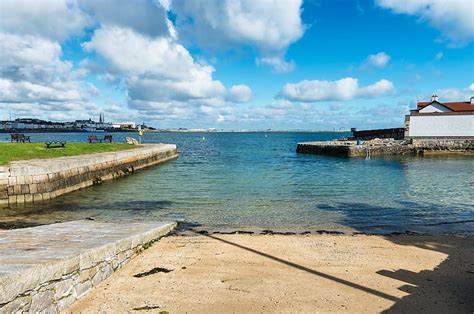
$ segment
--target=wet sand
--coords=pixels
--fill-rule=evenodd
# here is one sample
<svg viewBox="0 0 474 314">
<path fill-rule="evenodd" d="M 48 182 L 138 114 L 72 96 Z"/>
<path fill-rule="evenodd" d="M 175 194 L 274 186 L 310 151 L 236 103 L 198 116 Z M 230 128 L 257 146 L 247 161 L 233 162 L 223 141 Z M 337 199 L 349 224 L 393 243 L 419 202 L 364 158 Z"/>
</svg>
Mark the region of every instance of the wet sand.
<svg viewBox="0 0 474 314">
<path fill-rule="evenodd" d="M 226 313 L 275 312 L 293 313 L 362 312 L 369 313 L 384 312 L 430 312 L 469 313 L 474 311 L 474 237 L 397 235 L 392 236 L 342 235 L 300 235 L 194 234 L 172 236 L 162 239 L 94 289 L 70 308 L 68 312 L 153 312 L 168 311 L 172 313 Z"/>
</svg>

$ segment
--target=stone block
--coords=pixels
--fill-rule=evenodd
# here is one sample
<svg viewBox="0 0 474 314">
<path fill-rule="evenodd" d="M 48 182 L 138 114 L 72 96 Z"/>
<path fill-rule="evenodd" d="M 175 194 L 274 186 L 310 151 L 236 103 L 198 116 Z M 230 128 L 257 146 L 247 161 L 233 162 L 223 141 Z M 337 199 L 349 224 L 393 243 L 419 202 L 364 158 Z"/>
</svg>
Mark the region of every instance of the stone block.
<svg viewBox="0 0 474 314">
<path fill-rule="evenodd" d="M 27 184 L 22 184 L 21 187 L 21 194 L 28 194 L 30 193 L 29 189 L 29 185 Z"/>
<path fill-rule="evenodd" d="M 17 195 L 21 194 L 21 187 L 20 185 L 16 185 L 12 187 L 14 188 L 13 193 L 13 194 Z"/>
<path fill-rule="evenodd" d="M 33 176 L 29 175 L 25 175 L 27 176 L 24 176 L 24 180 L 25 184 L 32 184 L 33 182 Z"/>
<path fill-rule="evenodd" d="M 48 201 L 52 198 L 51 197 L 49 192 L 44 192 L 46 193 L 42 193 L 43 199 L 43 201 Z"/>
<path fill-rule="evenodd" d="M 23 175 L 20 175 L 16 177 L 16 182 L 17 180 L 16 184 L 19 185 L 25 184 L 25 180 Z"/>
<path fill-rule="evenodd" d="M 76 299 L 76 295 L 74 294 L 72 294 L 68 296 L 57 301 L 57 307 L 59 311 L 63 311 L 64 310 L 74 303 Z"/>
<path fill-rule="evenodd" d="M 111 265 L 107 264 L 101 268 L 95 275 L 91 281 L 93 286 L 97 286 L 97 285 L 108 277 L 113 273 L 113 269 L 112 269 Z"/>
<path fill-rule="evenodd" d="M 54 290 L 50 289 L 51 290 L 46 290 L 33 295 L 31 303 L 30 310 L 29 310 L 31 313 L 48 312 L 53 309 L 54 305 Z"/>
<path fill-rule="evenodd" d="M 8 199 L 8 193 L 6 189 L 0 189 L 0 199 Z"/>
<path fill-rule="evenodd" d="M 12 204 L 13 205 L 17 203 L 16 198 L 16 196 L 15 195 L 11 195 L 10 197 L 9 195 L 9 204 Z"/>
<path fill-rule="evenodd" d="M 29 189 L 31 194 L 35 194 L 38 193 L 38 184 L 30 184 Z"/>
<path fill-rule="evenodd" d="M 33 197 L 33 202 L 36 203 L 42 203 L 43 199 L 42 198 L 42 194 L 36 193 L 38 194 L 34 194 Z"/>
<path fill-rule="evenodd" d="M 80 282 L 84 282 L 92 279 L 95 275 L 98 272 L 99 268 L 98 266 L 96 266 L 86 269 L 80 271 L 78 281 Z"/>
<path fill-rule="evenodd" d="M 92 287 L 91 280 L 90 282 L 89 280 L 84 282 L 76 284 L 76 285 L 74 288 L 76 298 L 80 298 L 86 294 Z"/>
<path fill-rule="evenodd" d="M 25 202 L 25 200 L 24 195 L 18 195 L 17 194 L 16 199 L 17 204 L 24 204 Z"/>
<path fill-rule="evenodd" d="M 24 194 L 24 199 L 25 203 L 29 203 L 33 202 L 33 195 L 31 194 L 26 194 L 25 196 Z"/>
<path fill-rule="evenodd" d="M 54 298 L 57 300 L 61 299 L 70 295 L 71 295 L 74 289 L 75 284 L 74 279 L 70 278 L 71 279 L 65 279 L 57 282 L 54 286 L 55 293 Z"/>
</svg>

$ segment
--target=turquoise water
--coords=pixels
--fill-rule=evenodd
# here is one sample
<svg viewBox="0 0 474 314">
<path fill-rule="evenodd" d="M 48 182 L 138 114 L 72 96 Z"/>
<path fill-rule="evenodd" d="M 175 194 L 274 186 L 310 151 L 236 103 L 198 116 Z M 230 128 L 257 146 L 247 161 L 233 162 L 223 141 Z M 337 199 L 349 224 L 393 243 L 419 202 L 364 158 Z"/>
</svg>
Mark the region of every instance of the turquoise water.
<svg viewBox="0 0 474 314">
<path fill-rule="evenodd" d="M 322 229 L 353 230 L 374 233 L 411 231 L 433 233 L 474 233 L 474 158 L 458 157 L 415 158 L 411 157 L 356 159 L 299 154 L 295 153 L 296 145 L 300 141 L 328 140 L 349 135 L 344 133 L 148 133 L 143 139 L 147 142 L 177 143 L 180 154 L 178 159 L 140 172 L 134 175 L 60 197 L 43 206 L 31 206 L 0 209 L 0 221 L 24 220 L 43 223 L 90 217 L 99 220 L 128 220 L 173 219 L 210 229 L 227 230 L 261 229 L 311 231 Z M 88 134 L 31 134 L 33 140 L 62 139 L 69 141 L 84 141 Z M 114 134 L 114 138 L 122 138 L 130 134 Z"/>
</svg>

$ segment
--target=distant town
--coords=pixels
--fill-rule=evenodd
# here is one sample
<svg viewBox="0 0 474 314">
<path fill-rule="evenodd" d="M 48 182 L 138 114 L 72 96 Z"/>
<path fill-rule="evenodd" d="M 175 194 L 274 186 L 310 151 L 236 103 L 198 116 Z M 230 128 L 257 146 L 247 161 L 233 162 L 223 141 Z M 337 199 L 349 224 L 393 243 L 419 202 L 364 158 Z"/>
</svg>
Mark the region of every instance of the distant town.
<svg viewBox="0 0 474 314">
<path fill-rule="evenodd" d="M 0 121 L 0 132 L 81 132 L 122 132 L 135 131 L 139 128 L 148 129 L 152 129 L 143 124 L 139 125 L 134 122 L 105 122 L 104 115 L 100 114 L 98 122 L 91 119 L 85 120 L 77 120 L 69 122 L 55 122 L 32 118 L 19 118 L 12 120 L 8 120 Z"/>
<path fill-rule="evenodd" d="M 350 129 L 344 128 L 325 130 L 301 130 L 269 129 L 252 130 L 248 129 L 228 130 L 213 128 L 156 128 L 145 125 L 145 123 L 139 124 L 135 122 L 105 122 L 104 115 L 100 114 L 98 122 L 92 119 L 84 120 L 78 120 L 65 122 L 47 121 L 34 118 L 20 118 L 0 121 L 0 133 L 10 133 L 21 132 L 26 133 L 55 132 L 134 132 L 140 129 L 150 132 L 350 132 Z"/>
</svg>

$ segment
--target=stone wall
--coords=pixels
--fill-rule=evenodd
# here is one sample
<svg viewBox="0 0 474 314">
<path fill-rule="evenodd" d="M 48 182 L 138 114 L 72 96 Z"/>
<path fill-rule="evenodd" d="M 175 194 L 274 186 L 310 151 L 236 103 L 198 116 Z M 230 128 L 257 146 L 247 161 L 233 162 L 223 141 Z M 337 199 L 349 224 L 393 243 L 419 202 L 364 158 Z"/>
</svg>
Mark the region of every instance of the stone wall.
<svg viewBox="0 0 474 314">
<path fill-rule="evenodd" d="M 474 154 L 474 139 L 412 139 L 405 141 L 398 141 L 386 139 L 381 140 L 366 141 L 361 145 L 357 145 L 355 141 L 336 141 L 314 142 L 298 143 L 297 148 L 297 153 L 303 153 L 351 157 L 393 156 L 396 155 L 410 155 L 414 156 L 418 155 L 441 154 L 466 154 L 470 155 Z"/>
<path fill-rule="evenodd" d="M 50 159 L 13 162 L 7 166 L 0 167 L 0 204 L 40 203 L 63 194 L 95 184 L 99 184 L 104 180 L 116 178 L 132 173 L 139 169 L 166 161 L 178 157 L 176 145 L 164 144 L 156 144 L 118 152 L 102 153 Z"/>
<path fill-rule="evenodd" d="M 461 138 L 459 139 L 412 139 L 412 143 L 416 151 L 426 154 L 435 153 L 459 153 L 474 154 L 474 139 Z"/>
<path fill-rule="evenodd" d="M 93 287 L 97 285 L 153 243 L 170 232 L 176 227 L 176 223 L 132 223 L 126 224 L 100 223 L 84 221 L 77 221 L 31 228 L 14 230 L 0 231 L 0 253 L 0 313 L 28 312 L 33 313 L 56 313 L 65 309 L 88 292 Z"/>
</svg>

